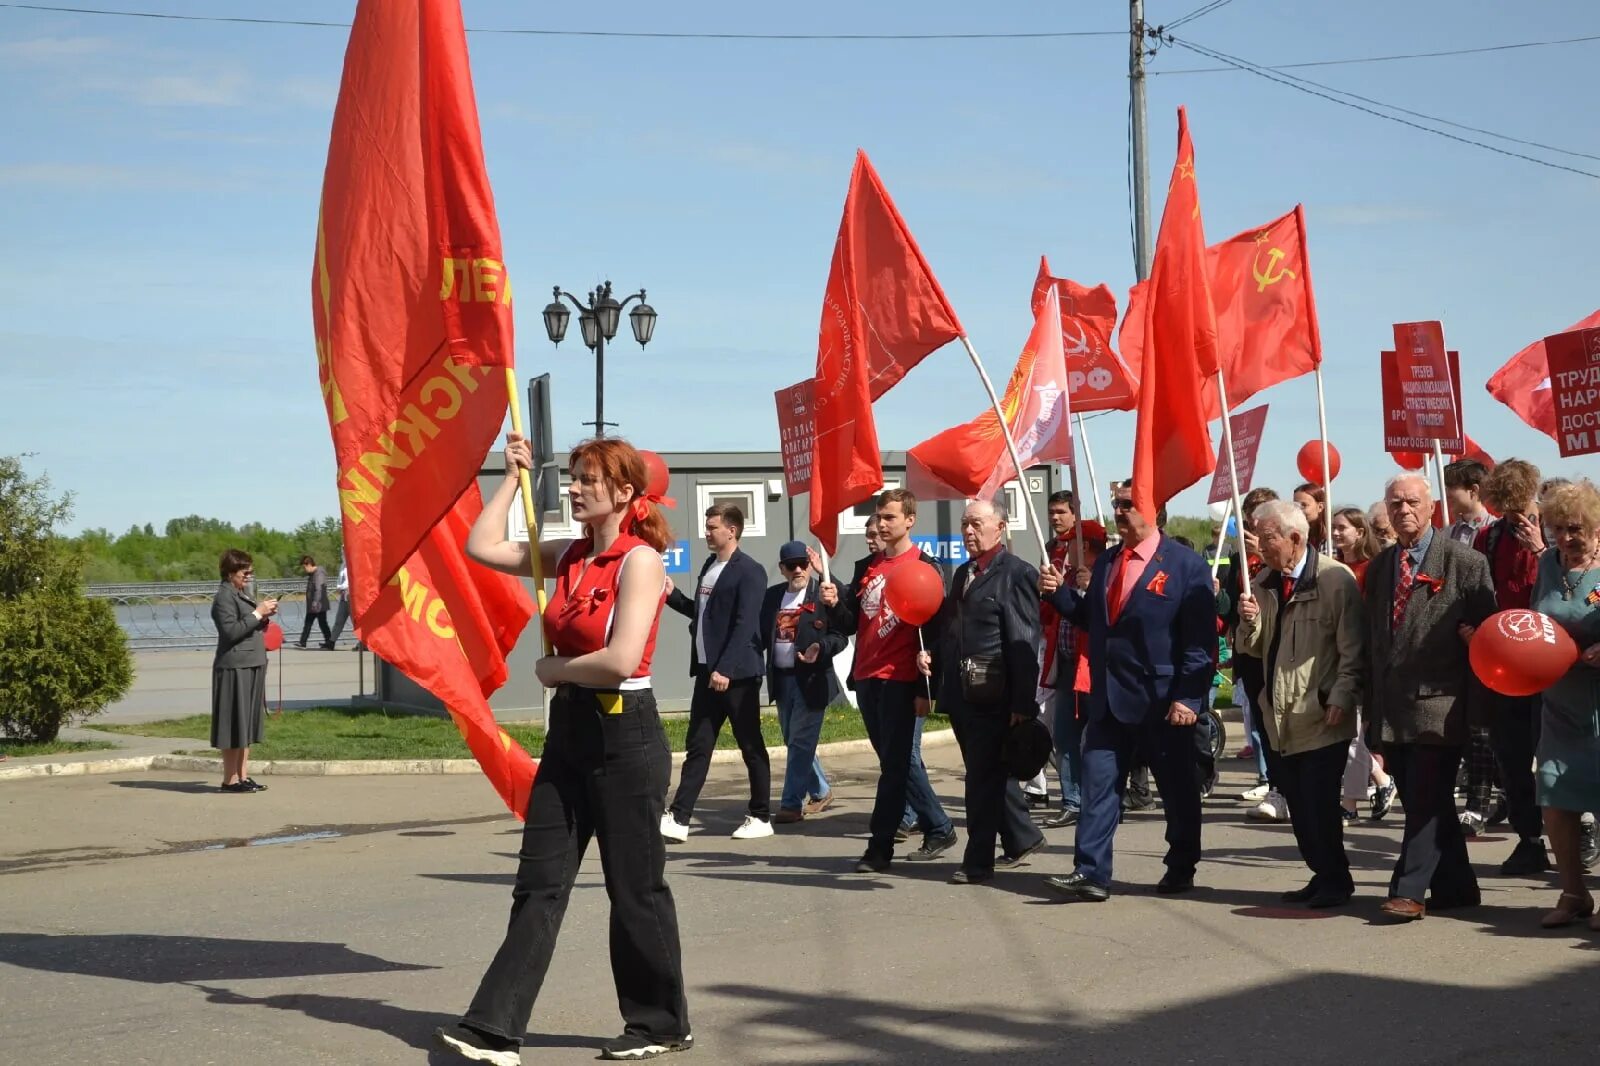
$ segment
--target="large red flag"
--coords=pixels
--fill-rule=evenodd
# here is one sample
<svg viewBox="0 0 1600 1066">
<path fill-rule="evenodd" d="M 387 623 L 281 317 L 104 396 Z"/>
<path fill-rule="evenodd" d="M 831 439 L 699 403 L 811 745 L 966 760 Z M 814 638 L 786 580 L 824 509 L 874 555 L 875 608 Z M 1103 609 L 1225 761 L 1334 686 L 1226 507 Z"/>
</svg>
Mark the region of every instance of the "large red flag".
<svg viewBox="0 0 1600 1066">
<path fill-rule="evenodd" d="M 1066 360 L 1062 339 L 1062 317 L 1054 290 L 1048 290 L 1036 313 L 1034 327 L 1007 384 L 1001 405 L 1024 467 L 1041 462 L 1071 462 L 1072 454 Z M 949 429 L 912 448 L 908 454 L 908 487 L 919 496 L 931 499 L 994 498 L 1003 485 L 1017 476 L 996 412 L 990 407 L 968 423 Z"/>
<path fill-rule="evenodd" d="M 1117 326 L 1117 302 L 1109 287 L 1103 284 L 1091 289 L 1065 278 L 1052 277 L 1046 256 L 1042 256 L 1030 303 L 1031 311 L 1037 318 L 1046 293 L 1053 287 L 1059 300 L 1062 338 L 1069 374 L 1069 389 L 1072 408 L 1077 411 L 1132 410 L 1136 404 L 1138 376 L 1111 346 L 1110 338 Z"/>
<path fill-rule="evenodd" d="M 964 333 L 957 317 L 863 150 L 858 151 L 832 260 L 822 310 L 816 373 L 816 412 L 810 500 L 810 530 L 831 553 L 837 546 L 837 514 L 873 495 L 883 483 L 881 460 L 871 404 L 928 354 Z"/>
<path fill-rule="evenodd" d="M 1488 380 L 1486 388 L 1490 395 L 1509 408 L 1531 427 L 1559 441 L 1544 341 L 1543 337 L 1518 352 Z M 1600 326 L 1600 309 L 1559 332 L 1568 332 Z"/>
<path fill-rule="evenodd" d="M 461 556 L 467 531 L 482 507 L 475 475 L 499 431 L 508 405 L 500 370 L 512 362 L 511 297 L 482 150 L 458 0 L 362 0 L 355 14 L 332 128 L 319 220 L 311 291 L 320 383 L 333 435 L 353 609 L 359 633 L 372 650 L 443 701 L 508 807 L 521 816 L 532 781 L 534 763 L 495 723 L 486 698 L 506 677 L 505 657 L 534 610 L 519 580 L 467 564 Z"/>
<path fill-rule="evenodd" d="M 1306 248 L 1303 208 L 1299 207 L 1265 225 L 1248 230 L 1207 248 L 1209 278 L 1217 322 L 1218 358 L 1227 382 L 1230 411 L 1266 388 L 1314 370 L 1321 362 L 1320 336 Z M 1141 282 L 1130 294 L 1129 313 L 1119 338 L 1125 360 L 1137 367 L 1142 357 L 1142 327 L 1146 286 Z M 1221 418 L 1214 380 L 1204 388 L 1208 420 Z"/>
<path fill-rule="evenodd" d="M 363 615 L 424 536 L 460 495 L 499 434 L 508 402 L 498 368 L 513 361 L 511 292 L 502 259 L 498 226 L 484 165 L 458 0 L 363 1 L 353 25 L 332 129 L 320 211 L 312 293 L 321 386 L 333 431 L 354 613 Z"/>
<path fill-rule="evenodd" d="M 1209 274 L 1192 147 L 1184 108 L 1178 108 L 1178 153 L 1171 177 L 1148 284 L 1144 356 L 1140 370 L 1140 387 L 1133 462 L 1133 502 L 1150 524 L 1155 524 L 1158 509 L 1176 493 L 1213 471 L 1215 462 L 1202 393 L 1206 381 L 1217 373 L 1217 326 L 1209 284 Z"/>
</svg>

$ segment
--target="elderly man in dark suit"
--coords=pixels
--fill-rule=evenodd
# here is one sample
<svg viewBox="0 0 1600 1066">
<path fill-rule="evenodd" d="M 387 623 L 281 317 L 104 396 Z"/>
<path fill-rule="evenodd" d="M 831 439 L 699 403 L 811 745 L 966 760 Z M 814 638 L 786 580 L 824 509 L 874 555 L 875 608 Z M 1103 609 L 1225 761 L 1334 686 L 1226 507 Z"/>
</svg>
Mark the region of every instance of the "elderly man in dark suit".
<svg viewBox="0 0 1600 1066">
<path fill-rule="evenodd" d="M 966 768 L 965 791 L 969 836 L 961 866 L 951 879 L 955 884 L 979 884 L 993 879 L 995 866 L 1013 867 L 1044 844 L 1044 836 L 1032 822 L 1020 784 L 1006 771 L 1002 748 L 1010 728 L 1040 713 L 1036 698 L 1040 625 L 1037 570 L 1008 551 L 1004 539 L 1009 515 L 1002 504 L 977 500 L 967 506 L 960 525 L 969 559 L 956 572 L 950 593 L 942 606 L 937 653 L 921 652 L 918 667 L 934 678 L 939 708 L 950 717 Z M 1004 853 L 997 862 L 994 848 L 997 835 Z"/>
<path fill-rule="evenodd" d="M 1476 626 L 1495 611 L 1495 595 L 1484 555 L 1431 529 L 1433 502 L 1428 481 L 1414 472 L 1391 479 L 1385 493 L 1385 506 L 1398 543 L 1373 558 L 1367 571 L 1364 598 L 1369 659 L 1364 707 L 1373 721 L 1381 724 L 1382 748 L 1398 787 L 1405 814 L 1404 836 L 1383 913 L 1404 922 L 1423 918 L 1429 905 L 1436 910 L 1477 905 L 1481 898 L 1454 803 L 1453 787 L 1468 738 L 1467 701 L 1471 689 L 1468 643 Z"/>
<path fill-rule="evenodd" d="M 691 671 L 694 682 L 685 757 L 676 794 L 661 823 L 660 831 L 667 840 L 681 842 L 687 838 L 689 823 L 708 772 L 711 755 L 724 722 L 730 722 L 749 775 L 751 796 L 745 821 L 733 834 L 735 839 L 754 839 L 773 835 L 770 820 L 770 766 L 760 724 L 760 685 L 765 669 L 759 625 L 760 608 L 766 589 L 765 568 L 738 548 L 745 520 L 740 507 L 716 504 L 706 511 L 705 534 L 709 554 L 701 570 L 693 599 L 673 588 L 666 605 L 690 619 Z"/>
<path fill-rule="evenodd" d="M 1040 593 L 1067 618 L 1088 630 L 1091 682 L 1083 740 L 1083 802 L 1076 838 L 1076 869 L 1069 876 L 1047 878 L 1047 885 L 1073 900 L 1107 901 L 1112 874 L 1112 849 L 1127 772 L 1136 752 L 1143 750 L 1160 790 L 1167 824 L 1167 872 L 1156 887 L 1164 895 L 1192 890 L 1201 848 L 1201 802 L 1195 729 L 1214 673 L 1212 655 L 1216 640 L 1214 591 L 1210 570 L 1197 554 L 1159 531 L 1165 514 L 1145 515 L 1134 507 L 1132 481 L 1118 484 L 1113 508 L 1121 543 L 1098 559 L 1091 575 L 1080 573 L 1085 591 L 1065 587 L 1061 573 L 1049 567 L 1041 578 Z"/>
</svg>

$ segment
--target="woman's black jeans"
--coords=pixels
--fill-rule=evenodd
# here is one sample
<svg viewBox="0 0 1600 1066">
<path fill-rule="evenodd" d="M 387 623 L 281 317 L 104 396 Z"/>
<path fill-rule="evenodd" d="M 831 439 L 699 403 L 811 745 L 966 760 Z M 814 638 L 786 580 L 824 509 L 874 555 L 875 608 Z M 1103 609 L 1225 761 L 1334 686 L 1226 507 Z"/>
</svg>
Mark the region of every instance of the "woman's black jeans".
<svg viewBox="0 0 1600 1066">
<path fill-rule="evenodd" d="M 549 966 L 570 893 L 591 837 L 597 840 L 610 908 L 610 962 L 627 1033 L 660 1039 L 689 1035 L 676 909 L 664 875 L 665 847 L 659 831 L 670 774 L 670 755 L 652 691 L 603 692 L 564 685 L 557 689 L 549 711 L 549 732 L 527 811 L 507 935 L 484 976 L 463 1023 L 482 1032 L 521 1041 Z"/>
</svg>

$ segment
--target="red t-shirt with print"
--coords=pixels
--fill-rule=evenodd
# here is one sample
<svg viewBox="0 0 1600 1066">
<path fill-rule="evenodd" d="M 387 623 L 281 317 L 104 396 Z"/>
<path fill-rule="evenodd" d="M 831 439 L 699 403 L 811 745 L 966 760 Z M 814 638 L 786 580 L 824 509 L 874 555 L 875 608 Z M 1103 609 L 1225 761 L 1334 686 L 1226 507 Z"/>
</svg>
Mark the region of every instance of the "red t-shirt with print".
<svg viewBox="0 0 1600 1066">
<path fill-rule="evenodd" d="M 856 680 L 873 679 L 915 682 L 922 680 L 915 661 L 920 650 L 917 628 L 903 623 L 888 607 L 883 594 L 887 577 L 897 567 L 916 564 L 921 558 L 920 549 L 914 547 L 892 558 L 881 556 L 867 568 L 857 592 L 859 611 L 852 675 Z"/>
</svg>

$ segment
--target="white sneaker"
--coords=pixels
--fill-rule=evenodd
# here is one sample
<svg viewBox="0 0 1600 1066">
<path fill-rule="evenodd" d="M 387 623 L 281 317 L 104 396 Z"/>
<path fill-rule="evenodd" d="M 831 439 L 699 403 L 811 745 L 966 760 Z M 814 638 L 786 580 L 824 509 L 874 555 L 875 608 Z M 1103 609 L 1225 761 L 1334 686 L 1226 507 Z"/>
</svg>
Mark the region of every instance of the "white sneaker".
<svg viewBox="0 0 1600 1066">
<path fill-rule="evenodd" d="M 1271 822 L 1282 822 L 1288 820 L 1288 805 L 1282 794 L 1275 791 L 1268 791 L 1260 803 L 1248 813 L 1249 820 Z"/>
<path fill-rule="evenodd" d="M 660 832 L 663 838 L 669 841 L 681 843 L 686 841 L 689 833 L 689 826 L 677 822 L 673 814 L 669 812 L 663 815 L 660 825 Z"/>
<path fill-rule="evenodd" d="M 752 815 L 748 815 L 742 825 L 732 833 L 732 838 L 743 840 L 756 839 L 774 836 L 774 831 L 769 821 L 756 818 Z"/>
<path fill-rule="evenodd" d="M 1239 795 L 1239 799 L 1252 803 L 1259 803 L 1266 798 L 1269 793 L 1269 786 L 1264 783 L 1243 792 Z"/>
</svg>

